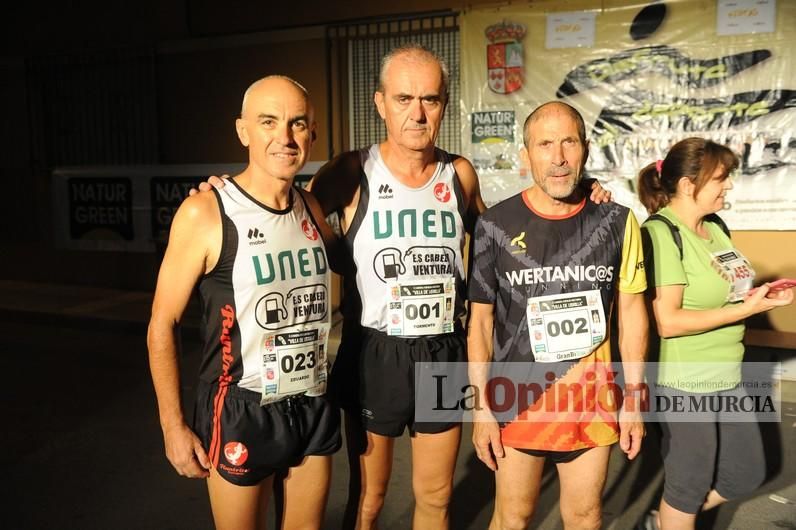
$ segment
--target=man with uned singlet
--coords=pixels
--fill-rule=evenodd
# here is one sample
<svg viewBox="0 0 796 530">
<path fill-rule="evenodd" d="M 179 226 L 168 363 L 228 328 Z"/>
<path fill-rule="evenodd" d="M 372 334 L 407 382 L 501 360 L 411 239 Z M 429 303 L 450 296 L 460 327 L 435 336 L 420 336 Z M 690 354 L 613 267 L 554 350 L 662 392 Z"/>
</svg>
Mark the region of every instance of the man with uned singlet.
<svg viewBox="0 0 796 530">
<path fill-rule="evenodd" d="M 311 183 L 311 189 L 326 213 L 338 212 L 345 242 L 352 255 L 354 271 L 345 276 L 344 329 L 332 377 L 333 391 L 346 413 L 346 437 L 354 493 L 349 500 L 346 525 L 364 529 L 374 528 L 385 498 L 392 467 L 394 441 L 408 428 L 411 435 L 412 485 L 416 504 L 412 524 L 417 529 L 448 528 L 448 504 L 453 486 L 453 473 L 461 435 L 460 417 L 437 423 L 415 422 L 414 366 L 422 362 L 463 362 L 466 358 L 463 325 L 465 293 L 463 255 L 465 236 L 484 207 L 476 173 L 468 160 L 434 147 L 448 100 L 448 69 L 443 60 L 430 50 L 413 43 L 393 50 L 381 60 L 380 84 L 373 101 L 386 126 L 386 141 L 339 156 L 321 169 Z"/>
<path fill-rule="evenodd" d="M 613 383 L 610 362 L 609 318 L 612 311 L 618 312 L 619 345 L 627 389 L 642 383 L 648 324 L 643 295 L 646 285 L 639 227 L 630 209 L 614 203 L 596 204 L 587 200 L 579 186 L 588 153 L 583 119 L 575 109 L 561 102 L 550 102 L 539 107 L 525 120 L 522 162 L 532 173 L 535 185 L 485 211 L 476 224 L 469 286 L 470 312 L 468 343 L 471 383 L 479 388 L 483 410 L 475 410 L 473 440 L 478 457 L 496 474 L 496 502 L 490 530 L 526 528 L 533 514 L 546 458 L 555 463 L 560 479 L 560 509 L 565 528 L 595 529 L 601 526 L 601 500 L 611 445 L 618 441 L 630 460 L 638 453 L 644 433 L 638 400 L 616 417 L 616 400 L 603 399 L 600 389 Z M 499 415 L 489 394 L 490 374 L 501 370 L 511 375 L 534 369 L 545 371 L 543 390 L 533 402 L 498 422 Z M 596 389 L 591 401 L 587 397 L 570 409 L 558 411 L 569 395 L 555 394 L 560 389 Z M 597 410 L 595 395 L 608 410 Z"/>
<path fill-rule="evenodd" d="M 180 475 L 206 479 L 216 528 L 220 529 L 264 529 L 267 501 L 276 475 L 284 478 L 283 528 L 321 528 L 330 479 L 331 455 L 340 447 L 339 412 L 327 399 L 327 340 L 330 322 L 330 274 L 326 246 L 335 240 L 314 197 L 293 187 L 293 178 L 306 162 L 314 135 L 313 111 L 305 89 L 290 78 L 271 75 L 252 84 L 244 95 L 240 119 L 236 121 L 238 137 L 249 153 L 249 165 L 221 190 L 193 195 L 180 206 L 172 225 L 168 246 L 160 269 L 148 334 L 150 365 L 157 398 L 167 457 Z M 179 374 L 179 322 L 196 284 L 202 300 L 204 349 L 193 422 L 189 426 L 181 405 Z"/>
</svg>

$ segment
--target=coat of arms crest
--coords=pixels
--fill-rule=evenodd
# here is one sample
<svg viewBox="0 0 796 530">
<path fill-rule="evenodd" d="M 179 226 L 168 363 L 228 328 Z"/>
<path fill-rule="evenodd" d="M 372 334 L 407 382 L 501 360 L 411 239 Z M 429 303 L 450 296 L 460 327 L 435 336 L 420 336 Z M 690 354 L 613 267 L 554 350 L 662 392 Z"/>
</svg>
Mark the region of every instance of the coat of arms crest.
<svg viewBox="0 0 796 530">
<path fill-rule="evenodd" d="M 490 43 L 487 47 L 488 84 L 492 91 L 501 94 L 508 94 L 519 90 L 523 84 L 523 47 L 520 41 L 525 37 L 526 27 L 518 23 L 504 21 L 486 28 L 485 35 Z"/>
</svg>

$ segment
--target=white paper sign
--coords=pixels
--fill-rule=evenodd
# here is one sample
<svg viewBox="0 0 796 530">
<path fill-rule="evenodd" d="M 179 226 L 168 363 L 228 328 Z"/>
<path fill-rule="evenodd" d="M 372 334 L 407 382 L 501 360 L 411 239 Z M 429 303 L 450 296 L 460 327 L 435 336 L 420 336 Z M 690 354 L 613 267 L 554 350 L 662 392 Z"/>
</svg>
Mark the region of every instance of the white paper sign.
<svg viewBox="0 0 796 530">
<path fill-rule="evenodd" d="M 717 0 L 717 35 L 729 35 L 753 33 L 769 33 L 775 31 L 776 0 Z"/>
<path fill-rule="evenodd" d="M 596 12 L 562 12 L 547 15 L 546 26 L 546 48 L 550 49 L 557 48 L 590 47 L 594 46 Z"/>
</svg>

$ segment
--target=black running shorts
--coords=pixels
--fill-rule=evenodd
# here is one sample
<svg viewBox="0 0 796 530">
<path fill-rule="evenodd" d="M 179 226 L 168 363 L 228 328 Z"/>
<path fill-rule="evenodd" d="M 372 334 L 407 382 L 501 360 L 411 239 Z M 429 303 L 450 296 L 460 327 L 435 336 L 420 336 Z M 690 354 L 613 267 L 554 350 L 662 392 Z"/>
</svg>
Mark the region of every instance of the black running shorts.
<svg viewBox="0 0 796 530">
<path fill-rule="evenodd" d="M 294 396 L 266 406 L 260 406 L 260 394 L 231 385 L 219 388 L 218 383 L 199 382 L 194 415 L 193 430 L 200 438 L 215 469 L 228 482 L 242 486 L 255 485 L 277 471 L 298 465 L 306 456 L 334 454 L 341 446 L 339 409 L 333 406 L 327 396 L 314 397 Z"/>
<path fill-rule="evenodd" d="M 390 336 L 382 332 L 352 324 L 345 324 L 341 343 L 331 376 L 330 391 L 343 409 L 353 415 L 360 417 L 363 426 L 367 431 L 386 436 L 399 437 L 407 427 L 411 433 L 440 433 L 450 429 L 461 422 L 462 411 L 452 411 L 447 421 L 433 422 L 415 421 L 415 364 L 420 363 L 462 363 L 466 361 L 466 341 L 463 329 L 458 325 L 454 333 L 429 337 L 407 338 Z"/>
<path fill-rule="evenodd" d="M 561 451 L 543 450 L 519 448 L 513 448 L 516 450 L 529 455 L 549 459 L 552 463 L 557 464 L 568 463 L 574 460 L 578 457 L 593 448 L 589 447 L 570 451 Z"/>
</svg>

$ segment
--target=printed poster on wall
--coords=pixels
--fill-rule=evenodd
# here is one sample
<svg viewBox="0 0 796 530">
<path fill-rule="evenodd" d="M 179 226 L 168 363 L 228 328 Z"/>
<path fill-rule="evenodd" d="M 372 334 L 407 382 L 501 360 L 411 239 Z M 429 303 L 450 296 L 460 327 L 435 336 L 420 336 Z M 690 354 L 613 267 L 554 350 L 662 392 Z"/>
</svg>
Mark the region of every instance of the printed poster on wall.
<svg viewBox="0 0 796 530">
<path fill-rule="evenodd" d="M 462 152 L 472 160 L 481 178 L 483 196 L 491 205 L 528 187 L 532 180 L 519 164 L 523 122 L 532 109 L 543 102 L 559 99 L 572 105 L 584 115 L 590 147 L 586 173 L 606 183 L 618 201 L 632 207 L 641 220 L 647 215 L 636 196 L 635 179 L 640 168 L 663 157 L 671 145 L 688 136 L 706 137 L 727 145 L 738 154 L 741 162 L 721 216 L 733 230 L 796 230 L 796 78 L 796 2 L 731 0 L 642 2 L 622 0 L 606 0 L 596 12 L 592 1 L 569 2 L 561 15 L 535 5 L 512 8 L 470 10 L 461 16 L 462 71 Z M 500 132 L 486 140 L 474 128 L 499 126 Z M 512 111 L 514 119 L 492 124 L 484 121 L 506 116 Z"/>
</svg>

